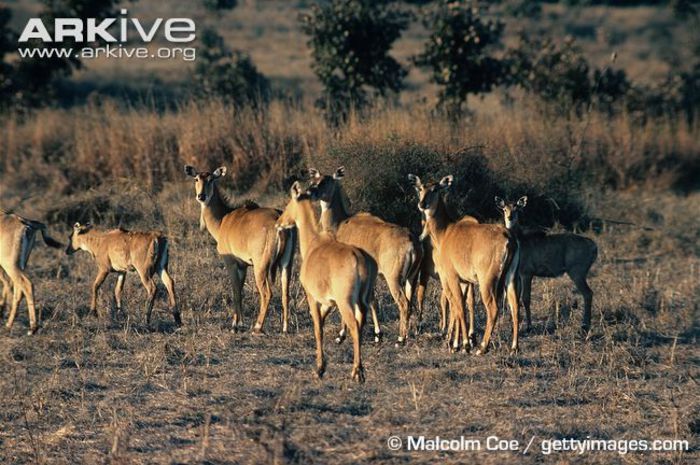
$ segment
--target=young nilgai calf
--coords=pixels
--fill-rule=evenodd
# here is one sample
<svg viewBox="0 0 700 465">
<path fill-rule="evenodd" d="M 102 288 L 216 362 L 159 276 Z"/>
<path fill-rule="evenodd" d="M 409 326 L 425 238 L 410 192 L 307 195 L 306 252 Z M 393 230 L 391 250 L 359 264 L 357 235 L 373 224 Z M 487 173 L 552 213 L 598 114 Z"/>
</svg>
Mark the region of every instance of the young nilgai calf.
<svg viewBox="0 0 700 465">
<path fill-rule="evenodd" d="M 181 325 L 180 313 L 177 307 L 173 280 L 168 272 L 168 240 L 161 232 L 153 231 L 143 232 L 129 231 L 122 229 L 98 230 L 89 225 L 75 223 L 66 251 L 69 256 L 80 249 L 89 252 L 96 261 L 98 272 L 92 287 L 90 311 L 97 316 L 97 302 L 98 290 L 111 271 L 119 274 L 114 292 L 117 310 L 121 311 L 121 296 L 127 271 L 136 271 L 148 293 L 146 305 L 146 323 L 150 327 L 151 315 L 157 288 L 153 276 L 157 273 L 167 289 L 169 305 L 176 324 Z"/>
<path fill-rule="evenodd" d="M 25 271 L 35 240 L 36 233 L 41 232 L 44 241 L 49 247 L 60 248 L 62 244 L 53 239 L 48 235 L 46 225 L 23 217 L 0 210 L 0 281 L 4 287 L 0 298 L 0 317 L 3 313 L 11 292 L 12 296 L 11 310 L 6 325 L 8 329 L 12 327 L 18 307 L 23 297 L 26 298 L 30 323 L 29 335 L 34 334 L 38 328 L 38 324 L 33 293 L 33 285 Z"/>
<path fill-rule="evenodd" d="M 503 212 L 506 229 L 515 233 L 520 242 L 521 258 L 518 273 L 520 284 L 520 300 L 525 308 L 527 329 L 531 326 L 530 302 L 532 281 L 533 277 L 557 277 L 566 273 L 574 283 L 583 296 L 584 300 L 584 309 L 582 323 L 582 330 L 587 331 L 590 326 L 591 312 L 593 293 L 587 282 L 587 275 L 597 256 L 597 246 L 595 242 L 588 238 L 569 233 L 560 234 L 526 233 L 521 230 L 519 219 L 520 213 L 527 203 L 527 197 L 523 196 L 515 204 L 495 197 L 496 206 Z"/>
<path fill-rule="evenodd" d="M 289 229 L 296 226 L 298 230 L 301 256 L 300 282 L 306 294 L 313 323 L 316 342 L 317 374 L 320 378 L 325 370 L 325 362 L 323 352 L 323 323 L 330 310 L 335 306 L 339 309 L 343 323 L 349 330 L 353 343 L 354 355 L 352 378 L 360 383 L 364 381 L 360 347 L 361 332 L 368 308 L 372 302 L 377 271 L 377 264 L 367 253 L 356 247 L 338 241 L 333 233 L 322 231 L 312 201 L 318 199 L 312 190 L 304 192 L 297 180 L 291 188 L 291 198 L 286 208 L 277 221 L 277 227 L 281 229 Z"/>
</svg>

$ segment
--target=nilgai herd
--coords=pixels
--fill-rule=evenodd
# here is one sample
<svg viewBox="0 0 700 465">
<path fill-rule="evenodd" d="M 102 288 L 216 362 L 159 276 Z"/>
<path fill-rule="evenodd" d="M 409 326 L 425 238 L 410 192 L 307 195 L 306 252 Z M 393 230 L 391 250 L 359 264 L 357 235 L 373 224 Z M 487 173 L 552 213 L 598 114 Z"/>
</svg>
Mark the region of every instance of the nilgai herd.
<svg viewBox="0 0 700 465">
<path fill-rule="evenodd" d="M 330 176 L 310 168 L 306 188 L 297 180 L 291 187 L 289 201 L 284 211 L 261 207 L 251 202 L 233 208 L 216 183 L 226 174 L 226 167 L 201 172 L 188 165 L 184 172 L 194 180 L 196 199 L 201 208 L 200 228 L 210 233 L 231 277 L 233 293 L 232 330 L 242 330 L 242 293 L 248 269 L 251 265 L 260 299 L 259 313 L 251 332 L 261 334 L 278 272 L 282 290 L 283 333 L 288 331 L 289 287 L 297 241 L 301 258 L 299 279 L 306 294 L 316 342 L 316 373 L 320 378 L 324 374 L 323 333 L 324 320 L 333 307 L 341 314 L 341 329 L 336 342 L 342 342 L 349 331 L 354 353 L 352 379 L 364 382 L 360 340 L 368 309 L 373 317 L 375 342 L 379 342 L 382 334 L 373 293 L 378 273 L 383 276 L 399 311 L 398 346 L 408 338 L 412 303 L 414 292 L 419 322 L 423 311 L 425 291 L 430 277 L 441 281 L 440 325 L 451 351 L 475 349 L 477 354 L 486 353 L 502 301 L 508 305 L 512 319 L 512 353 L 518 350 L 519 305 L 524 305 L 527 329 L 531 326 L 530 306 L 532 277 L 556 277 L 567 274 L 584 297 L 582 330 L 589 330 L 593 294 L 586 277 L 598 254 L 594 241 L 574 234 L 551 234 L 527 232 L 520 227 L 519 217 L 527 202 L 527 196 L 512 204 L 496 197 L 496 205 L 503 213 L 506 225 L 484 224 L 469 215 L 456 219 L 448 211 L 444 195 L 453 183 L 453 176 L 445 176 L 438 182 L 423 183 L 417 175 L 408 176 L 417 193 L 423 232 L 417 237 L 407 229 L 385 221 L 369 213 L 350 213 L 348 200 L 340 182 L 346 173 L 342 167 Z M 110 272 L 118 273 L 114 293 L 116 308 L 120 311 L 126 272 L 135 270 L 147 292 L 146 323 L 149 328 L 157 287 L 153 276 L 157 274 L 167 290 L 168 303 L 177 327 L 182 324 L 172 277 L 168 273 L 169 245 L 166 235 L 156 231 L 101 230 L 88 224 L 75 223 L 65 252 L 87 251 L 97 263 L 97 273 L 92 287 L 90 312 L 97 316 L 98 291 Z M 34 334 L 39 327 L 33 294 L 33 285 L 25 271 L 38 232 L 49 247 L 59 248 L 63 245 L 48 235 L 45 224 L 0 210 L 0 316 L 11 301 L 6 328 L 11 329 L 22 297 L 26 299 L 30 324 L 28 334 Z M 474 303 L 475 285 L 486 309 L 486 325 L 480 345 L 475 340 Z M 320 218 L 315 203 L 320 203 Z"/>
</svg>

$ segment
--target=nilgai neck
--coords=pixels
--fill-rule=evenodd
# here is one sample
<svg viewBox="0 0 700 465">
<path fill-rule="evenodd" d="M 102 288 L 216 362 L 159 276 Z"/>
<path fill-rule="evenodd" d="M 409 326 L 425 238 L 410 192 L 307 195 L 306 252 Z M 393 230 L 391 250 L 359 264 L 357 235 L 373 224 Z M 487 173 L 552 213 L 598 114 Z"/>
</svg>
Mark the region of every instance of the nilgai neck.
<svg viewBox="0 0 700 465">
<path fill-rule="evenodd" d="M 302 257 L 307 257 L 308 253 L 315 248 L 323 233 L 320 231 L 318 218 L 310 200 L 300 200 L 297 207 L 298 209 L 296 223 L 299 236 L 299 244 Z"/>
<path fill-rule="evenodd" d="M 447 210 L 444 199 L 441 197 L 438 201 L 434 214 L 430 215 L 426 215 L 426 226 L 434 247 L 439 247 L 445 231 L 449 225 L 453 222 Z"/>
<path fill-rule="evenodd" d="M 225 203 L 219 190 L 218 186 L 214 185 L 212 196 L 206 204 L 201 204 L 201 209 L 200 226 L 202 229 L 206 228 L 216 241 L 219 242 L 219 233 L 222 221 L 225 216 L 233 210 Z"/>
<path fill-rule="evenodd" d="M 342 222 L 351 216 L 347 198 L 342 190 L 342 186 L 337 186 L 334 192 L 330 202 L 320 201 L 322 210 L 321 217 L 321 226 L 324 231 L 335 231 Z"/>
</svg>

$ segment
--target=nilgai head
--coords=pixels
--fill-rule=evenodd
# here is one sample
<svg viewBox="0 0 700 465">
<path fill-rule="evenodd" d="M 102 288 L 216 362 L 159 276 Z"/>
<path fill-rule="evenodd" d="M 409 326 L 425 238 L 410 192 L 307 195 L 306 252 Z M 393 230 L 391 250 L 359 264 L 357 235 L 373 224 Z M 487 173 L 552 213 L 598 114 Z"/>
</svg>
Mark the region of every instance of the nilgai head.
<svg viewBox="0 0 700 465">
<path fill-rule="evenodd" d="M 214 192 L 214 187 L 217 180 L 225 175 L 227 171 L 226 167 L 222 166 L 211 172 L 198 172 L 192 165 L 186 165 L 184 170 L 187 175 L 194 178 L 195 184 L 195 193 L 197 201 L 201 204 L 205 206 L 208 204 L 212 197 Z"/>
<path fill-rule="evenodd" d="M 82 249 L 84 244 L 83 238 L 82 236 L 87 232 L 92 229 L 92 225 L 88 223 L 87 224 L 83 224 L 76 222 L 73 227 L 73 229 L 70 236 L 69 235 L 67 246 L 65 252 L 67 255 L 71 255 L 77 251 Z"/>
<path fill-rule="evenodd" d="M 308 171 L 310 183 L 309 191 L 313 193 L 314 197 L 314 200 L 319 200 L 322 202 L 330 203 L 338 187 L 338 181 L 345 176 L 345 168 L 342 166 L 337 169 L 333 175 L 322 175 L 316 168 L 309 168 Z"/>
<path fill-rule="evenodd" d="M 294 228 L 299 217 L 299 206 L 301 202 L 306 201 L 316 200 L 313 194 L 308 191 L 303 189 L 299 181 L 295 181 L 290 190 L 290 200 L 275 224 L 278 230 Z"/>
<path fill-rule="evenodd" d="M 510 229 L 519 224 L 519 219 L 520 211 L 527 205 L 527 196 L 523 196 L 516 202 L 505 201 L 496 195 L 495 200 L 496 206 L 503 212 L 506 229 Z"/>
<path fill-rule="evenodd" d="M 444 177 L 438 182 L 431 182 L 423 184 L 418 176 L 409 173 L 408 178 L 413 184 L 418 194 L 418 208 L 423 215 L 425 219 L 429 219 L 435 212 L 437 208 L 440 195 L 450 187 L 454 180 L 453 174 Z"/>
</svg>

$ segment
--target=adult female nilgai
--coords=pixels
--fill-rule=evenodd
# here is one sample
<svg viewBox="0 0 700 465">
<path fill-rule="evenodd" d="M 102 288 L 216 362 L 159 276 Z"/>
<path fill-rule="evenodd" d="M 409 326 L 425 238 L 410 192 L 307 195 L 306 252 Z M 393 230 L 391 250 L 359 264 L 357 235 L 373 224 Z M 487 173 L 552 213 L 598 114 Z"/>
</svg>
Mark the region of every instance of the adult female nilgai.
<svg viewBox="0 0 700 465">
<path fill-rule="evenodd" d="M 119 274 L 114 292 L 117 310 L 121 311 L 121 297 L 127 271 L 136 271 L 148 293 L 146 304 L 146 324 L 150 327 L 151 315 L 157 288 L 153 276 L 157 273 L 167 290 L 169 305 L 176 324 L 181 325 L 180 313 L 177 307 L 173 280 L 168 272 L 169 255 L 167 238 L 159 231 L 140 232 L 121 229 L 99 230 L 88 224 L 75 223 L 65 253 L 71 255 L 79 250 L 87 251 L 95 260 L 98 270 L 92 289 L 90 311 L 97 317 L 97 300 L 99 288 L 111 271 Z"/>
<path fill-rule="evenodd" d="M 379 272 L 386 280 L 390 292 L 398 307 L 400 320 L 397 344 L 404 343 L 408 335 L 412 293 L 415 286 L 423 251 L 420 243 L 408 229 L 385 221 L 371 214 L 363 212 L 353 214 L 349 213 L 348 203 L 340 181 L 345 175 L 344 167 L 339 167 L 333 175 L 323 175 L 316 169 L 309 169 L 312 184 L 321 203 L 321 224 L 324 230 L 333 231 L 339 241 L 358 247 L 370 255 L 377 263 Z M 375 322 L 375 332 L 377 341 L 380 333 Z"/>
<path fill-rule="evenodd" d="M 37 331 L 38 325 L 33 292 L 33 284 L 24 271 L 26 267 L 35 242 L 36 233 L 40 232 L 45 243 L 49 246 L 55 248 L 61 248 L 62 244 L 50 237 L 47 232 L 47 226 L 42 223 L 0 210 L 0 281 L 4 287 L 0 296 L 0 317 L 4 311 L 8 299 L 12 290 L 12 300 L 11 309 L 6 326 L 8 330 L 12 327 L 21 298 L 26 298 L 28 309 L 30 328 L 27 334 L 32 335 Z"/>
<path fill-rule="evenodd" d="M 223 258 L 231 277 L 233 292 L 233 314 L 232 329 L 237 330 L 242 323 L 242 293 L 248 266 L 252 266 L 258 291 L 260 295 L 260 310 L 252 333 L 261 334 L 271 298 L 275 272 L 279 268 L 281 272 L 283 319 L 282 331 L 286 333 L 288 329 L 288 315 L 289 287 L 296 240 L 294 231 L 277 232 L 275 224 L 281 212 L 270 208 L 262 208 L 251 202 L 235 208 L 228 205 L 217 185 L 218 180 L 226 174 L 226 167 L 220 167 L 212 172 L 199 172 L 188 164 L 185 168 L 185 174 L 194 178 L 195 184 L 195 196 L 201 207 L 200 226 L 202 230 L 207 229 L 217 243 L 217 251 Z"/>
<path fill-rule="evenodd" d="M 498 304 L 505 289 L 513 321 L 513 331 L 511 351 L 516 352 L 518 348 L 518 300 L 516 272 L 519 260 L 517 242 L 507 230 L 501 226 L 477 223 L 471 216 L 455 221 L 448 214 L 441 193 L 452 185 L 453 176 L 446 176 L 438 183 L 423 184 L 417 176 L 409 174 L 409 180 L 413 181 L 419 197 L 418 206 L 425 219 L 423 236 L 429 235 L 432 243 L 438 253 L 434 254 L 436 269 L 443 288 L 449 300 L 450 322 L 448 329 L 448 343 L 453 342 L 453 349 L 459 348 L 460 336 L 465 349 L 469 342 L 464 310 L 462 283 L 478 284 L 482 299 L 487 310 L 487 324 L 481 344 L 476 354 L 486 353 L 498 313 Z"/>
<path fill-rule="evenodd" d="M 323 353 L 323 324 L 328 313 L 335 305 L 339 309 L 343 323 L 349 330 L 353 341 L 354 357 L 352 378 L 359 382 L 365 381 L 361 359 L 360 342 L 361 332 L 368 308 L 373 298 L 374 288 L 377 272 L 377 265 L 371 257 L 359 248 L 340 242 L 329 232 L 321 231 L 316 212 L 311 202 L 318 198 L 309 192 L 303 192 L 298 180 L 291 188 L 291 199 L 277 222 L 279 229 L 290 229 L 296 225 L 299 233 L 300 249 L 302 260 L 300 274 L 300 282 L 306 294 L 313 323 L 316 342 L 317 374 L 320 378 L 326 369 Z"/>
<path fill-rule="evenodd" d="M 591 312 L 593 293 L 587 282 L 587 276 L 590 269 L 597 257 L 597 245 L 592 239 L 569 233 L 560 234 L 526 233 L 521 230 L 520 223 L 520 214 L 527 203 L 527 197 L 523 196 L 516 202 L 507 202 L 495 196 L 496 205 L 503 213 L 506 228 L 515 233 L 520 242 L 521 258 L 518 274 L 520 282 L 520 298 L 525 309 L 527 329 L 531 327 L 531 315 L 530 310 L 532 277 L 557 277 L 566 273 L 584 297 L 584 308 L 582 322 L 582 330 L 587 331 L 590 327 Z"/>
</svg>

